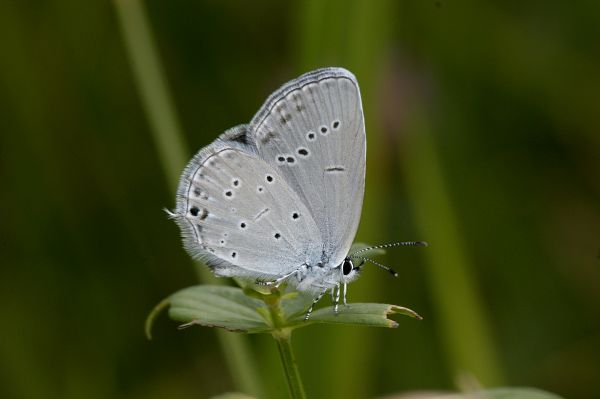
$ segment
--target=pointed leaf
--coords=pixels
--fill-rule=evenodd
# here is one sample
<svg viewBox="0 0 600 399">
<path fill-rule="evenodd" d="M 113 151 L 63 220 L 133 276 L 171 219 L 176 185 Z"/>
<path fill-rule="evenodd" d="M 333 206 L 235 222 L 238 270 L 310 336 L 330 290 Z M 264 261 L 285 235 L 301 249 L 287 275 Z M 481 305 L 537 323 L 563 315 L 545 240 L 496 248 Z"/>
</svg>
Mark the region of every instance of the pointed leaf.
<svg viewBox="0 0 600 399">
<path fill-rule="evenodd" d="M 181 290 L 172 295 L 169 299 L 171 306 L 169 310 L 169 315 L 172 319 L 186 323 L 181 327 L 185 327 L 196 324 L 205 326 L 225 328 L 232 331 L 247 332 L 261 332 L 271 330 L 265 320 L 256 309 L 265 308 L 264 303 L 257 299 L 246 296 L 240 288 L 223 286 L 205 285 L 198 285 Z"/>
<path fill-rule="evenodd" d="M 317 310 L 311 315 L 309 320 L 305 322 L 302 316 L 296 317 L 293 321 L 294 327 L 300 327 L 314 323 L 340 324 L 379 327 L 394 328 L 398 326 L 397 322 L 388 318 L 389 315 L 398 314 L 406 315 L 421 320 L 422 318 L 415 312 L 407 308 L 388 304 L 364 303 L 353 303 L 346 306 L 340 306 L 337 315 L 334 311 L 334 307 L 329 307 Z"/>
<path fill-rule="evenodd" d="M 313 300 L 311 294 L 294 291 L 282 292 L 274 288 L 271 295 L 261 294 L 255 291 L 249 296 L 249 290 L 235 287 L 204 285 L 199 285 L 180 290 L 160 303 L 149 316 L 146 323 L 146 329 L 148 336 L 153 322 L 159 312 L 169 306 L 169 316 L 174 320 L 185 323 L 180 327 L 187 327 L 194 325 L 223 328 L 232 331 L 251 333 L 275 332 L 285 328 L 294 329 L 317 323 L 342 324 L 393 328 L 398 326 L 397 322 L 387 317 L 394 314 L 402 314 L 421 319 L 417 313 L 407 308 L 395 305 L 368 303 L 353 303 L 346 306 L 340 305 L 337 315 L 331 306 L 313 312 L 309 320 L 304 322 L 305 315 Z"/>
</svg>

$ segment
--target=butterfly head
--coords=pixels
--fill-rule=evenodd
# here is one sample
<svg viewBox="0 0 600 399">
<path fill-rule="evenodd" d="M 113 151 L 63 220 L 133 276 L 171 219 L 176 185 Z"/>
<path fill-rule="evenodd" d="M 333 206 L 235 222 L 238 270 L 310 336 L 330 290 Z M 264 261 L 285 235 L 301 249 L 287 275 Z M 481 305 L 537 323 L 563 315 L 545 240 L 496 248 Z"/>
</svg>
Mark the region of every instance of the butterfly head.
<svg viewBox="0 0 600 399">
<path fill-rule="evenodd" d="M 340 272 L 339 275 L 340 283 L 348 283 L 352 281 L 358 277 L 361 270 L 362 264 L 356 265 L 350 257 L 346 257 L 343 261 L 338 267 Z"/>
<path fill-rule="evenodd" d="M 398 242 L 374 246 L 369 247 L 358 250 L 348 255 L 345 259 L 342 265 L 343 273 L 348 272 L 348 275 L 353 274 L 357 274 L 364 263 L 369 262 L 390 273 L 395 277 L 398 277 L 398 273 L 393 269 L 363 255 L 374 250 L 402 246 L 428 246 L 427 242 L 421 241 L 408 241 L 406 242 Z M 355 267 L 352 259 L 360 260 L 362 262 L 357 266 Z"/>
</svg>

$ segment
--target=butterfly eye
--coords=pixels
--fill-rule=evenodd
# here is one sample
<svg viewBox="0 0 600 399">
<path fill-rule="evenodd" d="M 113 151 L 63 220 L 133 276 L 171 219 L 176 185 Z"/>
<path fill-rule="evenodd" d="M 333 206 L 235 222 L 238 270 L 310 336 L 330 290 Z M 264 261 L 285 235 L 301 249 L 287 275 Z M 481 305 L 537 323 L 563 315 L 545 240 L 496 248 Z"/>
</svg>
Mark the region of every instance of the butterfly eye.
<svg viewBox="0 0 600 399">
<path fill-rule="evenodd" d="M 343 265 L 342 270 L 344 275 L 348 275 L 353 269 L 353 264 L 351 260 L 349 259 L 345 259 L 343 263 Z"/>
</svg>

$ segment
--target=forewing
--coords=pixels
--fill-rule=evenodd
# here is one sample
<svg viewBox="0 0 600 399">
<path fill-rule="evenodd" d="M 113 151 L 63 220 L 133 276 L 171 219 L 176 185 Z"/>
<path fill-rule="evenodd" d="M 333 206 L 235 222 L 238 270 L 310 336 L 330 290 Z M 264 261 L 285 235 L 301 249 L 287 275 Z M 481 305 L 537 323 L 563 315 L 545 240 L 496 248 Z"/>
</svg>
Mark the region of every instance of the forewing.
<svg viewBox="0 0 600 399">
<path fill-rule="evenodd" d="M 239 126 L 228 131 L 213 143 L 199 152 L 190 162 L 182 175 L 178 189 L 177 206 L 174 217 L 182 230 L 185 247 L 193 257 L 204 259 L 217 275 L 234 276 L 247 276 L 259 278 L 275 278 L 291 272 L 319 254 L 320 233 L 309 211 L 294 190 L 290 188 L 280 172 L 259 158 L 245 134 L 247 126 Z"/>
<path fill-rule="evenodd" d="M 359 88 L 356 79 L 350 72 L 340 68 L 327 68 L 308 73 L 286 84 L 269 98 L 251 122 L 250 128 L 259 156 L 280 173 L 302 200 L 311 213 L 321 233 L 322 243 L 323 262 L 335 265 L 341 263 L 352 243 L 359 223 L 364 191 L 366 144 L 363 114 Z"/>
</svg>

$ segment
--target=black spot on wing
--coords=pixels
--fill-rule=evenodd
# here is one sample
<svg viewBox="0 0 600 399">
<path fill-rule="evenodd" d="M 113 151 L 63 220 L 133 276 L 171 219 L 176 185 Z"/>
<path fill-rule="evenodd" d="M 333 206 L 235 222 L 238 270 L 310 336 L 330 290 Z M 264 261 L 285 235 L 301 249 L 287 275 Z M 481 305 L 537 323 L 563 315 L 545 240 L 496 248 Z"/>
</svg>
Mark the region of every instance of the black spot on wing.
<svg viewBox="0 0 600 399">
<path fill-rule="evenodd" d="M 346 169 L 342 166 L 331 166 L 326 168 L 325 167 L 325 172 L 332 173 L 340 172 L 344 172 L 345 170 Z"/>
</svg>

